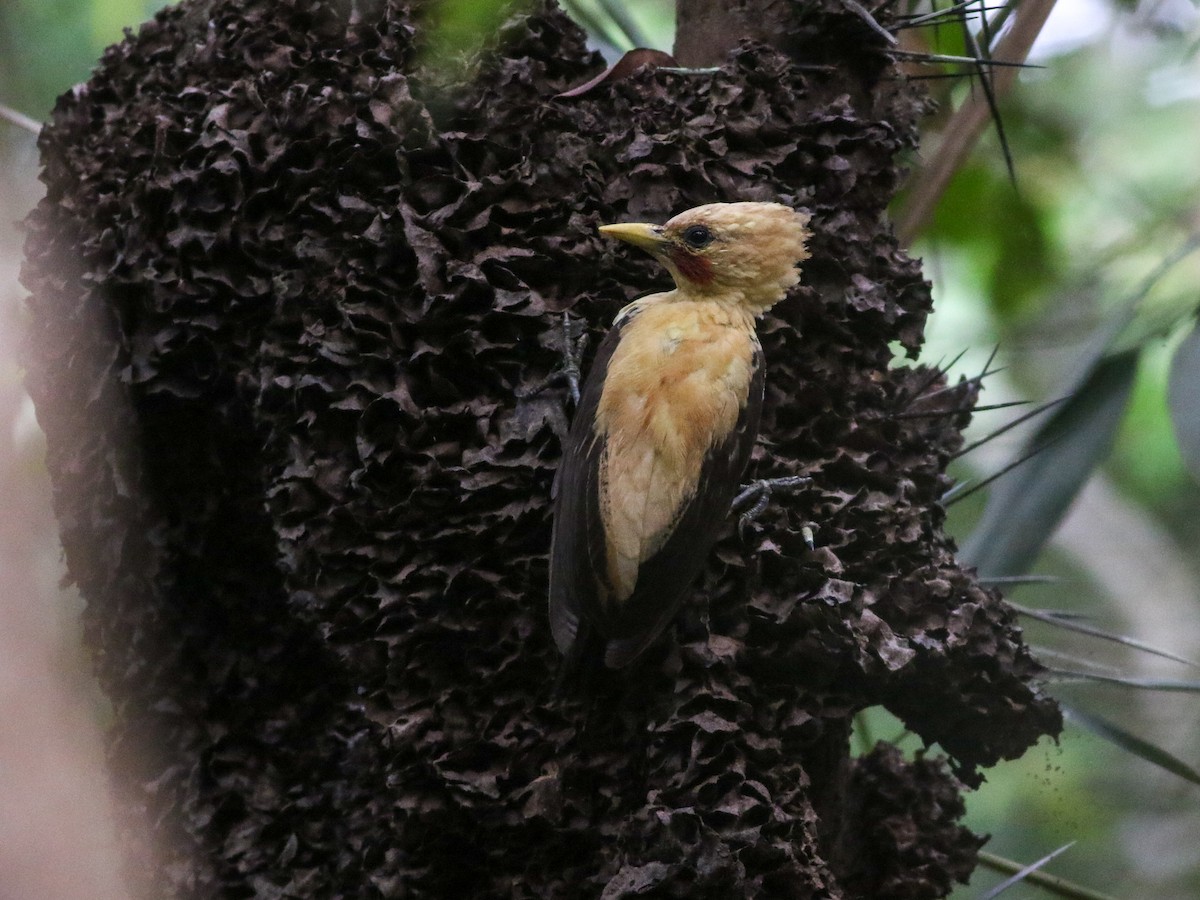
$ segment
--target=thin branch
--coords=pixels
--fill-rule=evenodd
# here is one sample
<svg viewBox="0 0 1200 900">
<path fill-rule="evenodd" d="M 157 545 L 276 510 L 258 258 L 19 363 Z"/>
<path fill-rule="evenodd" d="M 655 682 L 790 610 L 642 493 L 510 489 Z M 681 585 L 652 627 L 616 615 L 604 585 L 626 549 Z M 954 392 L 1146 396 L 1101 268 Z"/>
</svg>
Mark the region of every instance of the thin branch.
<svg viewBox="0 0 1200 900">
<path fill-rule="evenodd" d="M 913 188 L 902 214 L 897 231 L 902 244 L 909 244 L 926 225 L 950 181 L 977 142 L 991 116 L 986 99 L 973 95 L 956 112 L 944 129 L 942 142 L 928 163 L 917 172 L 912 182 Z M 1022 0 L 1014 27 L 996 47 L 996 55 L 1009 60 L 1025 60 L 1034 41 L 1040 33 L 1056 0 Z M 992 88 L 997 100 L 1005 96 L 1015 83 L 1017 69 L 1009 68 L 996 73 Z"/>
</svg>

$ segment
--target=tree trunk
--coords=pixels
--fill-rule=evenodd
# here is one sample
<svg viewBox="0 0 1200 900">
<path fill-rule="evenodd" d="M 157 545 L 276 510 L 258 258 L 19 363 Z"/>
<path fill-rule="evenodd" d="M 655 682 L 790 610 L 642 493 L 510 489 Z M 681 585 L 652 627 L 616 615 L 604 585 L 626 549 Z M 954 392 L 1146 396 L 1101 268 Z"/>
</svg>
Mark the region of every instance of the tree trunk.
<svg viewBox="0 0 1200 900">
<path fill-rule="evenodd" d="M 971 872 L 980 840 L 959 825 L 961 786 L 1061 725 L 1007 607 L 957 564 L 938 503 L 977 385 L 946 386 L 938 371 L 891 366 L 894 343 L 916 353 L 931 299 L 918 265 L 899 249 L 885 218 L 924 100 L 896 76 L 874 33 L 839 3 L 745 3 L 742 23 L 770 21 L 773 47 L 712 41 L 712 26 L 681 20 L 682 61 L 722 64 L 717 74 L 643 71 L 569 99 L 554 96 L 601 70 L 578 28 L 550 5 L 511 20 L 465 75 L 432 66 L 417 4 L 362 0 L 347 7 L 310 0 L 185 0 L 108 52 L 90 81 L 61 99 L 41 140 L 48 196 L 28 220 L 29 382 L 46 434 L 68 569 L 87 599 L 86 636 L 116 710 L 109 753 L 123 807 L 158 828 L 156 852 L 131 853 L 132 878 L 146 897 L 941 897 Z M 552 699 L 557 662 L 544 612 L 551 484 L 569 411 L 556 392 L 527 393 L 557 365 L 561 310 L 583 319 L 595 342 L 628 298 L 665 282 L 655 265 L 601 243 L 597 223 L 658 218 L 706 201 L 773 199 L 812 211 L 815 234 L 802 285 L 759 326 L 770 370 L 754 477 L 809 473 L 814 486 L 775 503 L 743 542 L 730 527 L 678 623 L 632 672 L 599 674 L 586 697 Z M 848 741 L 855 712 L 881 703 L 952 758 L 907 760 L 886 744 L 856 759 Z"/>
<path fill-rule="evenodd" d="M 731 52 L 744 40 L 765 44 L 786 53 L 789 49 L 788 40 L 795 32 L 797 5 L 787 0 L 676 0 L 676 32 L 674 56 L 680 65 L 692 67 L 721 66 Z"/>
</svg>

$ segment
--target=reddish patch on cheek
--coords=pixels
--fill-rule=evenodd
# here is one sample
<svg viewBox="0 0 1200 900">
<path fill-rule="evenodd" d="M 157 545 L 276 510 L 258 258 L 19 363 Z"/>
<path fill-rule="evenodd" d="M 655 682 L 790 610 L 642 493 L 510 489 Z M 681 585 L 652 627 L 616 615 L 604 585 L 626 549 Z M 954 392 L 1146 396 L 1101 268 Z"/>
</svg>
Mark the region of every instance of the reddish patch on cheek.
<svg viewBox="0 0 1200 900">
<path fill-rule="evenodd" d="M 690 253 L 682 249 L 672 249 L 670 253 L 670 261 L 684 278 L 691 282 L 700 286 L 707 286 L 713 281 L 714 275 L 711 261 L 704 257 Z"/>
</svg>

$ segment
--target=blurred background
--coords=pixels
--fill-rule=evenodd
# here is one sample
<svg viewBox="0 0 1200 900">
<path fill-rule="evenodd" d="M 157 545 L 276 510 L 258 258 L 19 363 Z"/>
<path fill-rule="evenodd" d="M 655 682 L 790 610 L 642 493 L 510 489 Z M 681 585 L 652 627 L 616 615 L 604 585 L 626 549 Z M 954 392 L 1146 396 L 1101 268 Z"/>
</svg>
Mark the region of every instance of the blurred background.
<svg viewBox="0 0 1200 900">
<path fill-rule="evenodd" d="M 1059 0 L 1034 43 L 1027 68 L 997 104 L 1004 137 L 993 121 L 969 155 L 958 161 L 930 216 L 913 216 L 911 195 L 923 191 L 940 145 L 960 127 L 955 111 L 986 98 L 978 78 L 942 76 L 977 70 L 960 64 L 911 66 L 941 103 L 914 164 L 913 187 L 896 201 L 895 216 L 934 285 L 936 307 L 922 361 L 947 365 L 952 377 L 975 377 L 987 369 L 981 403 L 1002 407 L 978 413 L 967 440 L 978 440 L 1049 402 L 1072 396 L 971 451 L 953 464 L 967 488 L 949 508 L 964 553 L 1028 613 L 1022 621 L 1071 717 L 1063 736 L 989 772 L 987 784 L 968 796 L 968 822 L 996 856 L 1027 863 L 1074 842 L 1045 868 L 1103 896 L 1177 898 L 1200 897 L 1200 668 L 1130 644 L 1135 641 L 1186 660 L 1200 659 L 1200 344 L 1193 330 L 1200 297 L 1200 13 L 1190 0 Z M 91 679 L 77 628 L 80 599 L 60 585 L 62 566 L 36 419 L 21 386 L 20 220 L 41 196 L 34 134 L 20 126 L 0 122 L 0 692 L 0 898 L 121 898 L 112 814 L 102 767 L 101 737 L 108 707 Z M 42 122 L 58 95 L 86 77 L 104 48 L 165 4 L 138 0 L 8 0 L 0 3 L 0 104 Z M 674 0 L 577 0 L 567 5 L 610 61 L 634 45 L 671 50 Z M 996 7 L 985 30 L 974 7 L 966 28 L 946 15 L 903 31 L 905 48 L 974 57 L 1003 40 L 1012 9 Z M 494 19 L 495 2 L 447 0 L 440 23 L 463 46 Z M 859 740 L 900 739 L 915 753 L 920 750 L 889 715 L 874 710 L 860 719 Z M 983 867 L 955 898 L 977 897 L 1005 876 Z M 989 484 L 986 479 L 1036 447 L 1044 451 Z M 1050 896 L 1026 881 L 1004 896 Z M 918 16 L 931 8 L 924 1 L 904 9 Z M 1119 642 L 1078 631 L 1080 627 L 1122 638 Z"/>
</svg>

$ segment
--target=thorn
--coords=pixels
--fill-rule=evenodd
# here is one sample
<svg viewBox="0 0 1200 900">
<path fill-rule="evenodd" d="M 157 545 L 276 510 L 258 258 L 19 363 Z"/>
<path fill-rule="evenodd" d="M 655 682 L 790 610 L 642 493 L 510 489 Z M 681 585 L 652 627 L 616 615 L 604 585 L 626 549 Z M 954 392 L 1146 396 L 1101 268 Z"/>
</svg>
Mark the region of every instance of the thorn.
<svg viewBox="0 0 1200 900">
<path fill-rule="evenodd" d="M 855 0 L 840 0 L 845 8 L 857 16 L 875 33 L 884 39 L 886 43 L 893 46 L 897 44 L 897 40 L 895 36 L 881 26 L 867 9 Z"/>
<path fill-rule="evenodd" d="M 962 358 L 967 353 L 967 348 L 964 347 L 948 364 L 943 367 L 939 362 L 937 369 L 940 375 L 944 376 L 948 375 L 950 369 L 954 367 Z"/>
<path fill-rule="evenodd" d="M 963 71 L 963 72 L 934 73 L 918 75 L 903 75 L 894 77 L 890 80 L 918 81 L 929 80 L 941 80 L 954 79 L 973 78 L 975 73 Z"/>
<path fill-rule="evenodd" d="M 975 412 L 992 411 L 1019 406 L 1028 405 L 1033 401 L 1025 400 L 1019 400 L 1017 401 L 1009 401 L 1000 403 L 980 405 L 972 407 L 971 411 Z"/>
<path fill-rule="evenodd" d="M 1032 584 L 1052 584 L 1061 583 L 1063 579 L 1056 576 L 1029 574 L 1031 575 L 1013 575 L 977 576 L 977 582 L 982 585 L 1009 585 Z M 1066 616 L 1072 617 L 1079 614 L 1067 613 Z"/>
<path fill-rule="evenodd" d="M 42 125 L 31 117 L 3 104 L 0 104 L 0 118 L 35 135 L 41 134 Z"/>
<path fill-rule="evenodd" d="M 970 15 L 957 15 L 949 14 L 948 11 L 944 18 L 938 18 L 934 20 L 915 24 L 901 22 L 893 26 L 895 31 L 899 31 L 925 27 L 939 28 L 946 25 L 954 23 L 967 23 L 973 17 Z"/>
<path fill-rule="evenodd" d="M 897 29 L 909 28 L 933 22 L 937 19 L 944 16 L 950 16 L 962 11 L 978 2 L 978 0 L 961 0 L 963 1 L 946 8 L 919 15 L 899 17 L 903 23 Z M 1003 6 L 983 6 L 980 14 L 1002 8 Z"/>
<path fill-rule="evenodd" d="M 891 414 L 891 418 L 901 420 L 910 419 L 947 417 L 964 413 L 971 414 L 1008 408 L 1016 406 L 1027 405 L 1032 401 L 1021 400 L 987 405 L 960 407 L 945 409 L 940 409 L 927 412 L 912 412 Z"/>
<path fill-rule="evenodd" d="M 1045 68 L 1044 66 L 1019 62 L 943 54 L 930 54 L 899 49 L 890 49 L 889 53 L 902 59 L 906 59 L 925 64 L 940 64 L 944 63 L 955 64 L 983 65 L 1014 68 L 1039 69 Z"/>
<path fill-rule="evenodd" d="M 906 407 L 922 397 L 927 389 L 932 386 L 935 381 L 944 376 L 944 370 L 940 368 L 940 360 L 939 364 L 932 369 L 917 388 L 910 393 L 906 393 L 903 407 Z"/>
<path fill-rule="evenodd" d="M 985 362 L 983 369 L 980 374 L 957 384 L 948 384 L 935 393 L 926 396 L 933 397 L 943 393 L 958 389 L 964 384 L 968 385 L 973 384 L 981 384 L 984 379 L 989 376 L 1003 371 L 1008 367 L 1000 367 L 993 370 L 991 367 L 998 353 L 999 344 L 996 344 Z"/>
<path fill-rule="evenodd" d="M 931 399 L 943 394 L 960 390 L 963 386 L 980 385 L 986 377 L 1005 371 L 1009 367 L 1003 366 L 993 369 L 989 368 L 997 350 L 993 350 L 982 372 L 978 375 L 955 384 L 949 384 L 931 393 L 923 395 L 920 399 Z"/>
<path fill-rule="evenodd" d="M 925 392 L 938 378 L 946 376 L 948 372 L 963 356 L 967 352 L 967 348 L 963 348 L 950 362 L 944 366 L 942 364 L 944 360 L 939 360 L 937 364 L 933 366 L 927 375 L 916 389 L 901 396 L 905 399 L 900 408 L 905 408 L 923 396 Z"/>
<path fill-rule="evenodd" d="M 976 379 L 980 381 L 989 374 L 994 374 L 1004 369 L 991 370 L 991 366 L 997 356 L 999 348 L 999 343 L 995 344 L 986 361 L 982 372 Z"/>
<path fill-rule="evenodd" d="M 1043 412 L 1070 399 L 1069 396 L 1053 400 L 1039 406 L 1027 412 L 1001 427 L 961 449 L 950 457 L 951 460 L 959 458 L 977 448 L 999 437 L 1008 431 L 1020 425 Z"/>
<path fill-rule="evenodd" d="M 983 40 L 983 46 L 988 49 L 989 56 L 993 45 L 993 32 L 987 14 L 990 8 L 986 6 L 985 0 L 978 0 L 979 10 L 978 9 L 979 26 L 979 30 Z M 1004 6 L 991 8 L 994 9 L 1004 9 Z"/>
<path fill-rule="evenodd" d="M 942 505 L 946 506 L 962 500 L 996 480 L 1048 448 L 1059 439 L 1056 437 L 1034 448 L 978 483 L 969 489 L 956 494 L 947 502 L 943 500 Z M 946 494 L 955 493 L 953 489 Z"/>
<path fill-rule="evenodd" d="M 1000 113 L 993 85 L 991 72 L 985 69 L 982 60 L 989 59 L 981 49 L 965 20 L 962 26 L 965 44 L 972 55 L 981 61 L 976 63 L 976 69 L 988 109 L 1001 145 L 1002 153 L 1011 184 L 1015 191 L 1017 186 L 1015 167 Z"/>
<path fill-rule="evenodd" d="M 953 502 L 953 500 L 965 490 L 967 486 L 973 483 L 973 480 L 968 479 L 954 485 L 939 498 L 939 502 L 943 507 Z"/>
</svg>

